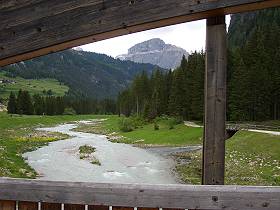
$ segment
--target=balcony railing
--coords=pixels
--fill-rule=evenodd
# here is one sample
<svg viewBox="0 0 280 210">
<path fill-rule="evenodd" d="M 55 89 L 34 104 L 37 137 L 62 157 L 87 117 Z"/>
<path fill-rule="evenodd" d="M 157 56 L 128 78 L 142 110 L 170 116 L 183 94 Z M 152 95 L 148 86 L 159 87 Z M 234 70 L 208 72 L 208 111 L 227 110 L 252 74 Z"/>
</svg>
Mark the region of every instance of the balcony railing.
<svg viewBox="0 0 280 210">
<path fill-rule="evenodd" d="M 0 178 L 0 210 L 57 210 L 63 209 L 66 210 L 99 210 L 132 209 L 137 208 L 142 210 L 145 209 L 215 209 L 267 209 L 280 210 L 280 187 L 262 186 L 229 186 L 171 185 L 153 185 L 131 184 L 86 183 L 70 182 L 61 182 Z"/>
</svg>

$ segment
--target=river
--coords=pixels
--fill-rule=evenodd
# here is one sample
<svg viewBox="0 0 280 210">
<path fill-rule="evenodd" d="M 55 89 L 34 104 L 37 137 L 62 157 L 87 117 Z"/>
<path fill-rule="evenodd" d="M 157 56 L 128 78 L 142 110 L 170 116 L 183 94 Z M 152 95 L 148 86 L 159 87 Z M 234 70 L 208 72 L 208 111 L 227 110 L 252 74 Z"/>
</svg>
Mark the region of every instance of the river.
<svg viewBox="0 0 280 210">
<path fill-rule="evenodd" d="M 64 124 L 49 128 L 40 128 L 40 130 L 64 133 L 71 136 L 69 139 L 52 142 L 48 145 L 31 152 L 26 153 L 23 155 L 29 165 L 35 169 L 39 175 L 38 179 L 44 180 L 61 181 L 89 182 L 112 183 L 134 183 L 157 184 L 173 184 L 178 183 L 176 178 L 172 172 L 172 168 L 174 165 L 173 159 L 167 156 L 163 156 L 158 153 L 144 149 L 135 147 L 127 144 L 113 143 L 107 140 L 106 136 L 94 134 L 71 131 L 77 126 L 76 122 L 75 124 Z M 95 165 L 86 160 L 79 159 L 78 148 L 83 145 L 89 145 L 96 148 L 95 157 L 100 161 L 101 165 Z"/>
</svg>

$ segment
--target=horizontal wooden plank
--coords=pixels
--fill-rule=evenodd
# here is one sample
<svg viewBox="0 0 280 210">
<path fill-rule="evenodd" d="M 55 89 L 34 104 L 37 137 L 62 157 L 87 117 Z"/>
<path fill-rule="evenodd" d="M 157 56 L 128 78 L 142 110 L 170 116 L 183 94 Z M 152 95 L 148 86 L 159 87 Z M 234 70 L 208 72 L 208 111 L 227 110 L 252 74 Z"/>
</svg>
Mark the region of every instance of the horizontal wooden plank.
<svg viewBox="0 0 280 210">
<path fill-rule="evenodd" d="M 272 7 L 280 6 L 280 0 L 175 0 L 171 1 L 167 0 L 113 0 L 109 1 L 103 0 L 61 0 L 54 3 L 47 0 L 6 0 L 0 7 L 0 66 L 31 58 L 49 53 L 58 51 L 76 46 L 106 39 L 122 35 L 159 27 L 221 15 Z"/>
<path fill-rule="evenodd" d="M 126 184 L 83 183 L 61 182 L 55 182 L 34 180 L 8 179 L 0 178 L 0 200 L 14 200 L 35 202 L 39 201 L 43 202 L 73 204 L 102 205 L 120 207 L 124 206 L 127 207 L 166 208 L 179 209 L 280 209 L 280 187 L 227 186 L 173 185 L 150 185 Z"/>
</svg>

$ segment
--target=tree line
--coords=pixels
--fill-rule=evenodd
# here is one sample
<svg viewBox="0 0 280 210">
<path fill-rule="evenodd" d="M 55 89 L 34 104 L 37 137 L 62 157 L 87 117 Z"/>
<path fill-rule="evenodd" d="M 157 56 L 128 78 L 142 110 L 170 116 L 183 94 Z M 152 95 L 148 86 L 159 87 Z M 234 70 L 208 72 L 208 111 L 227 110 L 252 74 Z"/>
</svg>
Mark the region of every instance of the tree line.
<svg viewBox="0 0 280 210">
<path fill-rule="evenodd" d="M 280 120 L 280 27 L 276 24 L 258 27 L 252 34 L 244 46 L 228 49 L 228 69 L 227 84 L 228 82 L 227 114 L 228 120 L 235 121 L 249 121 Z M 118 97 L 118 112 L 127 116 L 134 114 L 150 119 L 163 115 L 168 115 L 182 118 L 186 120 L 203 120 L 205 52 L 193 52 L 187 59 L 183 56 L 181 64 L 177 69 L 164 73 L 160 71 L 155 71 L 150 78 L 145 72 L 136 77 L 129 88 L 120 93 Z"/>
<path fill-rule="evenodd" d="M 116 102 L 110 99 L 98 100 L 87 98 L 74 98 L 62 96 L 44 96 L 37 94 L 31 96 L 28 91 L 23 90 L 19 90 L 17 94 L 11 92 L 9 97 L 7 110 L 9 114 L 14 114 L 37 115 L 51 115 L 74 114 L 116 114 Z"/>
<path fill-rule="evenodd" d="M 152 119 L 162 115 L 167 115 L 184 118 L 184 119 L 201 120 L 203 113 L 203 91 L 205 60 L 204 51 L 200 52 L 196 52 L 190 55 L 188 59 L 183 56 L 180 66 L 176 69 L 167 73 L 157 70 L 150 77 L 144 72 L 140 75 L 136 76 L 130 87 L 119 94 L 118 99 L 118 108 L 120 113 L 129 116 L 132 114 L 140 115 L 148 119 Z"/>
</svg>

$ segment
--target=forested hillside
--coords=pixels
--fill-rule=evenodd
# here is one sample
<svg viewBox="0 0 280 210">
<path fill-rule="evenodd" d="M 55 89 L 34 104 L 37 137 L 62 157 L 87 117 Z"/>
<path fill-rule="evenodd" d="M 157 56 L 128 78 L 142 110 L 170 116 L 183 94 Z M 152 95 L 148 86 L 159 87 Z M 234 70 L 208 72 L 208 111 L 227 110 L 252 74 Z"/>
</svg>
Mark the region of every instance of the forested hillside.
<svg viewBox="0 0 280 210">
<path fill-rule="evenodd" d="M 238 15 L 234 15 L 229 30 L 229 36 L 230 49 L 228 70 L 229 74 L 228 85 L 229 83 L 228 112 L 228 117 L 232 120 L 261 120 L 280 119 L 280 33 L 280 8 L 272 9 Z"/>
<path fill-rule="evenodd" d="M 251 36 L 252 36 L 257 29 L 261 27 L 261 28 L 268 27 L 272 25 L 279 26 L 280 24 L 280 10 L 277 8 L 274 8 L 270 9 L 260 10 L 258 11 L 245 13 L 235 14 L 231 16 L 231 20 L 229 28 L 228 35 L 229 44 L 230 48 L 241 47 L 243 47 Z"/>
<path fill-rule="evenodd" d="M 204 52 L 195 52 L 189 56 L 188 60 L 183 57 L 180 67 L 173 71 L 169 71 L 168 73 L 162 73 L 159 71 L 154 72 L 151 78 L 148 78 L 146 74 L 141 74 L 135 78 L 131 87 L 120 94 L 118 100 L 118 104 L 120 109 L 120 113 L 124 114 L 128 116 L 133 113 L 142 114 L 145 118 L 152 119 L 158 116 L 165 115 L 170 115 L 185 118 L 183 119 L 201 120 L 203 115 L 203 98 L 204 80 L 205 58 Z"/>
<path fill-rule="evenodd" d="M 127 87 L 135 76 L 143 71 L 145 71 L 149 75 L 158 67 L 151 64 L 140 64 L 129 61 L 123 61 L 104 55 L 88 52 L 72 50 L 67 50 L 62 52 L 51 54 L 12 65 L 0 69 L 0 71 L 5 71 L 9 73 L 5 74 L 11 77 L 18 76 L 29 79 L 50 78 L 56 79 L 69 87 L 69 95 L 74 96 L 85 96 L 89 98 L 96 98 L 100 99 L 109 98 L 115 98 L 119 92 Z"/>
<path fill-rule="evenodd" d="M 228 120 L 239 121 L 257 121 L 275 119 L 280 119 L 280 18 L 279 20 L 280 9 L 271 9 L 258 12 L 233 15 L 228 35 L 229 42 L 228 57 Z M 205 54 L 202 52 L 195 52 L 189 56 L 189 60 L 183 59 L 179 68 L 167 74 L 163 74 L 159 72 L 154 73 L 150 80 L 143 73 L 135 79 L 131 87 L 119 95 L 119 104 L 120 112 L 126 115 L 136 113 L 144 115 L 144 117 L 152 119 L 163 114 L 171 115 L 190 120 L 202 120 L 203 114 L 203 101 L 204 71 Z"/>
</svg>

